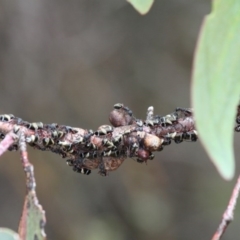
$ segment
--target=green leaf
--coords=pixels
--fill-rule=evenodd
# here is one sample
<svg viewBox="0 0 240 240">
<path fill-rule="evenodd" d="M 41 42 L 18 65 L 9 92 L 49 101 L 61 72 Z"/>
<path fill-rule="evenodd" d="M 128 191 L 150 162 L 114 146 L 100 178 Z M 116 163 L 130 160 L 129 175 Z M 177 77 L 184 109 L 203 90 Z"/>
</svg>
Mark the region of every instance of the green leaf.
<svg viewBox="0 0 240 240">
<path fill-rule="evenodd" d="M 144 14 L 148 13 L 148 12 L 152 6 L 154 1 L 155 0 L 127 0 L 128 2 L 132 4 L 132 5 L 140 14 L 144 15 Z"/>
<path fill-rule="evenodd" d="M 19 234 L 22 240 L 31 240 L 33 239 L 44 240 L 46 239 L 46 235 L 44 229 L 46 222 L 45 216 L 45 212 L 42 208 L 42 207 L 38 202 L 35 191 L 29 191 L 25 199 L 22 216 L 20 221 L 19 228 Z"/>
<path fill-rule="evenodd" d="M 196 126 L 201 140 L 210 157 L 222 176 L 226 179 L 230 179 L 234 176 L 235 165 L 233 147 L 234 119 L 236 118 L 237 106 L 239 102 L 240 90 L 240 0 L 213 0 L 213 12 L 205 18 L 199 38 L 194 61 L 192 95 L 192 100 L 196 122 Z"/>
<path fill-rule="evenodd" d="M 9 229 L 5 228 L 0 228 L 0 240 L 18 240 L 20 239 L 17 233 Z"/>
</svg>

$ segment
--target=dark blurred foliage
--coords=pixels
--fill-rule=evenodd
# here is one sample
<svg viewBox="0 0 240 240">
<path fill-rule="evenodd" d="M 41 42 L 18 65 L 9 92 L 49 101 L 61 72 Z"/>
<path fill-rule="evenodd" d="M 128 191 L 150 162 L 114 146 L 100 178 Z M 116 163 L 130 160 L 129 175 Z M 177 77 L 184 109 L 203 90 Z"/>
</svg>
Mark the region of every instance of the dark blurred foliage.
<svg viewBox="0 0 240 240">
<path fill-rule="evenodd" d="M 203 16 L 210 12 L 210 1 L 202 0 L 157 0 L 148 15 L 140 16 L 125 0 L 64 0 L 0 0 L 0 113 L 12 113 L 29 121 L 56 122 L 73 126 L 96 129 L 99 125 L 108 123 L 108 115 L 114 103 L 121 102 L 130 107 L 138 118 L 145 118 L 147 106 L 154 105 L 156 114 L 166 114 L 171 112 L 177 107 L 190 107 L 191 68 L 194 49 Z M 111 240 L 147 240 L 179 240 L 194 239 L 203 240 L 210 239 L 218 224 L 228 201 L 234 182 L 226 182 L 220 178 L 199 141 L 195 143 L 172 144 L 145 165 L 127 159 L 119 169 L 105 178 L 98 175 L 96 170 L 89 176 L 77 174 L 67 167 L 63 159 L 48 152 L 41 152 L 29 149 L 30 159 L 34 165 L 37 183 L 37 193 L 40 201 L 46 211 L 48 239 L 67 240 Z M 0 166 L 0 226 L 10 227 L 16 230 L 21 212 L 25 191 L 25 180 L 18 153 L 8 153 L 1 157 Z M 239 230 L 240 214 L 238 208 L 234 220 L 228 230 L 224 239 L 235 240 Z M 239 137 L 235 147 L 239 149 Z M 238 149 L 236 154 L 239 159 L 240 153 Z"/>
</svg>

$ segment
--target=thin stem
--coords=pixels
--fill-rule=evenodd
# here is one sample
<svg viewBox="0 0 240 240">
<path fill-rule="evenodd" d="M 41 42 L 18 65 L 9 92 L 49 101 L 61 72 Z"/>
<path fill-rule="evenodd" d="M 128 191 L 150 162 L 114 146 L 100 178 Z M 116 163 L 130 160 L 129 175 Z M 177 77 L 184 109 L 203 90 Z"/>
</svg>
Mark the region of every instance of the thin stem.
<svg viewBox="0 0 240 240">
<path fill-rule="evenodd" d="M 21 157 L 22 163 L 26 176 L 26 183 L 27 193 L 25 198 L 23 210 L 21 218 L 19 225 L 19 231 L 18 229 L 19 235 L 21 240 L 34 239 L 45 239 L 46 235 L 44 229 L 46 222 L 45 212 L 42 207 L 39 203 L 36 193 L 35 188 L 36 190 L 36 183 L 34 175 L 34 169 L 33 165 L 29 161 L 26 146 L 25 138 L 24 134 L 20 132 L 19 135 L 19 146 Z M 35 229 L 31 229 L 33 224 L 35 224 Z"/>
<path fill-rule="evenodd" d="M 0 143 L 0 156 L 5 152 L 7 151 L 10 146 L 12 146 L 15 141 L 16 137 L 16 135 L 11 132 L 9 133 L 5 136 L 5 137 Z"/>
<path fill-rule="evenodd" d="M 231 221 L 233 220 L 234 216 L 234 212 L 237 201 L 238 195 L 239 197 L 240 185 L 240 176 L 239 176 L 236 184 L 234 188 L 228 205 L 226 210 L 225 211 L 223 215 L 222 220 L 219 226 L 212 239 L 213 240 L 217 240 L 221 239 L 221 238 L 226 230 Z"/>
</svg>

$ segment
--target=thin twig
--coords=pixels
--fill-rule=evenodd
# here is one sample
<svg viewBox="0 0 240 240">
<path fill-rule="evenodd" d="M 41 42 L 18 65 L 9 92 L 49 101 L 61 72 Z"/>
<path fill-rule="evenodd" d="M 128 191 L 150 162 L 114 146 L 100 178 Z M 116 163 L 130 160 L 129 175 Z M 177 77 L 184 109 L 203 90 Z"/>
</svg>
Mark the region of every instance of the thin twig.
<svg viewBox="0 0 240 240">
<path fill-rule="evenodd" d="M 11 132 L 9 133 L 5 136 L 5 137 L 0 143 L 0 156 L 9 149 L 10 146 L 12 146 L 16 139 L 16 135 Z"/>
<path fill-rule="evenodd" d="M 234 217 L 234 212 L 237 201 L 238 195 L 239 197 L 240 185 L 240 176 L 239 176 L 236 184 L 233 190 L 232 195 L 230 199 L 229 203 L 226 210 L 225 211 L 223 215 L 222 220 L 219 226 L 212 239 L 213 240 L 217 240 L 221 239 L 221 238 L 225 231 L 228 226 L 233 219 Z"/>
<path fill-rule="evenodd" d="M 21 240 L 33 239 L 37 239 L 41 240 L 46 238 L 45 230 L 44 229 L 46 222 L 45 212 L 40 204 L 36 195 L 36 183 L 34 175 L 34 169 L 33 165 L 29 162 L 25 139 L 24 134 L 20 132 L 19 145 L 22 163 L 26 176 L 26 182 L 27 194 L 25 198 L 23 210 L 21 218 L 19 225 L 19 231 L 18 229 L 19 235 Z"/>
</svg>

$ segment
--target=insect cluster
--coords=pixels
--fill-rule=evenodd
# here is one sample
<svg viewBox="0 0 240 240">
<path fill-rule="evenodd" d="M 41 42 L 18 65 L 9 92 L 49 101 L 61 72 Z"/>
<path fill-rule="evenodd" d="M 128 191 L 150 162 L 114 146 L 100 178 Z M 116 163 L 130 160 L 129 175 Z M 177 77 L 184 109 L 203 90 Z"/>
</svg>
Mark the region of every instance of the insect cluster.
<svg viewBox="0 0 240 240">
<path fill-rule="evenodd" d="M 238 132 L 240 132 L 240 105 L 238 105 L 237 113 L 236 120 L 237 126 L 235 127 L 235 131 Z"/>
<path fill-rule="evenodd" d="M 36 122 L 30 123 L 25 121 L 10 114 L 0 115 L 0 122 L 7 124 L 6 126 L 10 126 L 12 131 L 17 134 L 20 130 L 24 132 L 26 141 L 30 146 L 43 151 L 48 150 L 61 155 L 63 158 L 67 158 L 66 162 L 76 172 L 89 175 L 93 169 L 99 169 L 100 175 L 107 176 L 109 171 L 116 170 L 123 162 L 127 158 L 132 158 L 141 163 L 146 162 L 154 158 L 153 152 L 158 151 L 162 151 L 165 146 L 170 145 L 173 140 L 176 144 L 185 141 L 193 142 L 197 140 L 197 133 L 193 127 L 186 127 L 183 123 L 184 119 L 192 116 L 192 109 L 177 108 L 173 113 L 162 117 L 158 115 L 154 116 L 154 111 L 153 107 L 149 107 L 147 111 L 147 116 L 145 121 L 135 118 L 131 110 L 127 107 L 118 102 L 109 116 L 110 125 L 102 125 L 96 131 L 90 130 L 86 130 L 79 128 L 73 128 L 69 126 L 54 124 L 44 124 L 41 122 Z M 8 150 L 17 150 L 18 146 L 14 144 Z M 0 139 L 4 138 L 6 133 L 0 133 Z"/>
</svg>

